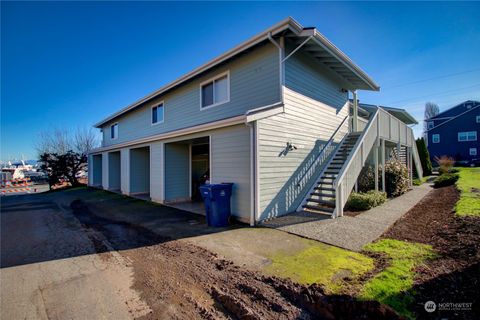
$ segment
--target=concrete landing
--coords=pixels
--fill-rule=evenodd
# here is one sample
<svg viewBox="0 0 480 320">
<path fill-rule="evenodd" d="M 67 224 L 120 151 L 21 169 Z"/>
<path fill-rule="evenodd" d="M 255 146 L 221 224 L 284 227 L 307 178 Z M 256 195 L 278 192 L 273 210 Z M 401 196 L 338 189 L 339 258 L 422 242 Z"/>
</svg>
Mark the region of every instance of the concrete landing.
<svg viewBox="0 0 480 320">
<path fill-rule="evenodd" d="M 391 226 L 414 206 L 432 189 L 430 185 L 426 183 L 420 186 L 413 186 L 412 190 L 401 196 L 387 201 L 386 203 L 378 207 L 373 208 L 354 217 L 346 216 L 334 219 L 313 213 L 297 212 L 262 223 L 262 226 L 268 227 L 316 240 L 339 247 L 355 251 L 360 251 L 364 245 L 374 241 L 379 237 Z"/>
</svg>

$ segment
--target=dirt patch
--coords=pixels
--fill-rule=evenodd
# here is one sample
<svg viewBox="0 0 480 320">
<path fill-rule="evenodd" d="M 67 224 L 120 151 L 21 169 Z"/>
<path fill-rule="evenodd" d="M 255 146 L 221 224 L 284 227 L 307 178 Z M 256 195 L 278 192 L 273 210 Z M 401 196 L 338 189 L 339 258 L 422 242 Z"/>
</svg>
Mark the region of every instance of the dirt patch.
<svg viewBox="0 0 480 320">
<path fill-rule="evenodd" d="M 475 314 L 480 312 L 478 289 L 480 285 L 480 219 L 476 217 L 459 217 L 454 215 L 454 207 L 459 197 L 459 191 L 453 186 L 433 190 L 401 219 L 394 224 L 382 237 L 421 243 L 430 244 L 440 257 L 431 261 L 417 269 L 418 275 L 415 280 L 416 301 L 418 301 L 415 311 L 419 317 L 459 316 L 463 318 L 476 318 Z M 438 311 L 431 315 L 426 313 L 424 309 L 424 303 L 429 300 L 439 303 L 456 303 L 460 302 L 473 303 L 471 311 Z"/>
<path fill-rule="evenodd" d="M 266 277 L 258 273 L 241 268 L 211 252 L 183 240 L 172 240 L 157 235 L 144 228 L 119 221 L 114 221 L 96 216 L 88 206 L 80 201 L 75 201 L 71 206 L 75 214 L 86 228 L 102 235 L 108 242 L 107 246 L 96 246 L 104 253 L 107 247 L 116 250 L 130 261 L 134 271 L 134 287 L 153 311 L 142 318 L 147 319 L 322 319 L 399 319 L 398 315 L 388 307 L 381 305 L 377 302 L 359 301 L 347 295 L 327 295 L 319 285 L 303 286 L 287 280 L 274 277 Z"/>
</svg>

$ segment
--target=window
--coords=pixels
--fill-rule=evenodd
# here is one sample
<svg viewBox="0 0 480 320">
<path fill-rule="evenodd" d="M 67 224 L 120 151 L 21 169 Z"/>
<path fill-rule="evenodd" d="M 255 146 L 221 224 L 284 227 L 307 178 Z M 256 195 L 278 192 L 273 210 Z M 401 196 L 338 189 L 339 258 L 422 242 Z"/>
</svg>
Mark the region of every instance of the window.
<svg viewBox="0 0 480 320">
<path fill-rule="evenodd" d="M 163 102 L 153 107 L 152 106 L 152 111 L 151 118 L 152 124 L 154 124 L 163 123 L 164 119 L 164 106 Z"/>
<path fill-rule="evenodd" d="M 440 141 L 440 134 L 433 134 L 432 137 L 432 143 L 439 143 Z"/>
<path fill-rule="evenodd" d="M 201 84 L 201 91 L 200 89 L 201 97 L 201 109 L 204 109 L 208 107 L 212 107 L 220 104 L 228 102 L 230 98 L 229 96 L 230 92 L 229 83 L 229 72 L 222 74 L 215 78 L 207 81 Z"/>
<path fill-rule="evenodd" d="M 458 132 L 458 140 L 459 142 L 470 141 L 476 141 L 477 139 L 477 132 L 475 131 L 471 131 L 469 132 Z"/>
<path fill-rule="evenodd" d="M 477 154 L 477 148 L 469 148 L 469 155 L 474 156 L 478 155 Z"/>
<path fill-rule="evenodd" d="M 111 137 L 112 140 L 118 138 L 118 123 L 114 123 L 116 124 L 111 125 L 110 129 Z"/>
<path fill-rule="evenodd" d="M 427 123 L 427 127 L 428 129 L 432 129 L 434 126 L 434 122 L 432 121 L 428 121 Z"/>
<path fill-rule="evenodd" d="M 480 123 L 480 115 L 477 115 L 476 118 L 476 123 Z"/>
</svg>

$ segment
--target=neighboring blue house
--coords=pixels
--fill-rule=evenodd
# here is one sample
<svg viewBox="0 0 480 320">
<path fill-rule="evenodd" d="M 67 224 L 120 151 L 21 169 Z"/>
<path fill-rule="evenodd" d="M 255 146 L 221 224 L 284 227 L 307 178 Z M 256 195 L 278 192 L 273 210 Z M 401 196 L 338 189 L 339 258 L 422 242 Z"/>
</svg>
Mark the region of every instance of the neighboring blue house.
<svg viewBox="0 0 480 320">
<path fill-rule="evenodd" d="M 455 158 L 458 161 L 470 161 L 480 158 L 480 142 L 478 136 L 480 132 L 480 102 L 468 100 L 458 105 L 438 114 L 438 115 L 427 120 L 427 144 L 431 159 L 445 155 Z"/>
</svg>

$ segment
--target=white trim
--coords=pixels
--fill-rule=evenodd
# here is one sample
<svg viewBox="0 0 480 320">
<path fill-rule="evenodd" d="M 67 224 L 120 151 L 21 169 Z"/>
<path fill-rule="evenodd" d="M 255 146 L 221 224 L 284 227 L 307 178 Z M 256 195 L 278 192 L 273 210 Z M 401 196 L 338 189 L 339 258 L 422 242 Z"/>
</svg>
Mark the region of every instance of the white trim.
<svg viewBox="0 0 480 320">
<path fill-rule="evenodd" d="M 116 122 L 110 125 L 110 140 L 117 140 L 118 138 L 119 132 L 118 127 L 119 129 L 119 124 L 120 123 Z M 112 127 L 116 126 L 115 125 L 117 126 L 116 135 L 116 136 L 112 138 Z M 115 134 L 115 129 L 114 132 Z"/>
<path fill-rule="evenodd" d="M 463 132 L 458 132 L 457 135 L 458 142 L 466 142 L 477 141 L 477 131 L 465 131 Z M 475 139 L 468 139 L 469 133 L 474 133 L 475 135 Z M 460 134 L 465 134 L 466 138 L 465 140 L 460 140 Z"/>
<path fill-rule="evenodd" d="M 230 70 L 228 70 L 215 76 L 209 79 L 204 81 L 199 84 L 200 106 L 200 111 L 206 110 L 226 103 L 230 102 Z M 202 104 L 203 98 L 203 94 L 202 90 L 203 86 L 209 83 L 212 83 L 213 87 L 213 97 L 211 98 L 215 99 L 215 81 L 223 77 L 227 75 L 227 100 L 219 102 L 214 102 L 213 104 L 203 107 Z"/>
<path fill-rule="evenodd" d="M 257 221 L 259 220 L 260 210 L 260 192 L 259 188 L 260 182 L 259 184 L 260 175 L 259 166 L 260 168 L 259 161 L 259 151 L 258 153 L 259 141 L 258 142 L 259 133 L 258 122 L 256 121 L 254 122 L 253 123 L 254 129 L 255 153 L 254 151 L 255 161 L 255 200 L 254 198 L 255 204 L 255 220 Z"/>
<path fill-rule="evenodd" d="M 152 141 L 161 140 L 178 137 L 190 134 L 231 126 L 239 124 L 245 124 L 246 115 L 241 115 L 221 120 L 203 124 L 197 126 L 185 128 L 151 136 L 134 140 L 129 141 L 105 147 L 98 148 L 91 151 L 90 150 L 90 154 L 95 154 L 106 150 L 110 150 L 133 146 L 152 142 Z"/>
<path fill-rule="evenodd" d="M 192 143 L 190 143 L 189 146 L 189 184 L 189 196 L 191 200 L 192 198 Z"/>
<path fill-rule="evenodd" d="M 457 118 L 472 111 L 478 109 L 476 108 L 480 108 L 480 104 L 477 106 L 467 110 L 439 124 L 433 128 L 426 131 L 429 131 L 437 128 L 456 119 Z M 451 109 L 453 109 L 452 107 Z"/>
<path fill-rule="evenodd" d="M 212 174 L 213 170 L 212 165 L 212 159 L 213 155 L 212 150 L 212 136 L 211 134 L 207 137 L 209 137 L 209 177 L 208 177 L 210 184 L 213 183 L 212 180 Z"/>
<path fill-rule="evenodd" d="M 255 146 L 254 125 L 249 124 L 250 144 L 250 222 L 250 226 L 254 227 L 255 223 L 255 176 L 254 172 L 255 160 Z"/>
<path fill-rule="evenodd" d="M 152 126 L 164 123 L 165 117 L 165 105 L 164 100 L 161 101 L 151 106 L 150 110 L 150 114 L 151 124 Z M 162 117 L 162 121 L 158 121 L 158 108 L 161 104 L 162 106 L 162 111 L 163 113 Z M 153 123 L 153 108 L 157 107 L 157 122 Z"/>
</svg>

